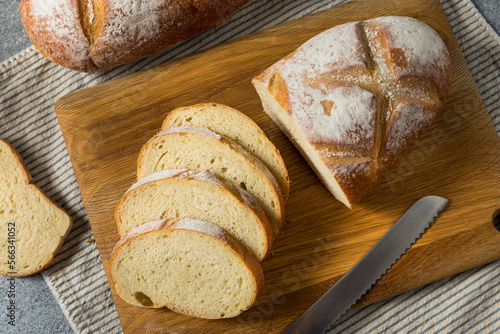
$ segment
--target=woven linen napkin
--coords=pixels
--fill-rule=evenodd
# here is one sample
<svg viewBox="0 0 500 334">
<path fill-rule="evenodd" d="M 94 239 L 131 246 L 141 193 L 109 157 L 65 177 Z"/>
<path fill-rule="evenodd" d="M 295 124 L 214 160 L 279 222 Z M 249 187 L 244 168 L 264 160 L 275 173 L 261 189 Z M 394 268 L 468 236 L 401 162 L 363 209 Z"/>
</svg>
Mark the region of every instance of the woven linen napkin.
<svg viewBox="0 0 500 334">
<path fill-rule="evenodd" d="M 78 73 L 56 65 L 42 57 L 33 47 L 0 64 L 0 137 L 12 143 L 23 158 L 37 185 L 50 197 L 71 214 L 74 220 L 74 227 L 51 267 L 41 273 L 75 332 L 80 333 L 122 333 L 121 327 L 95 243 L 89 241 L 93 236 L 54 109 L 55 100 L 65 94 L 150 67 L 298 17 L 341 4 L 347 1 L 255 0 L 218 26 L 207 31 L 160 54 L 101 73 L 93 74 Z M 489 333 L 500 332 L 500 313 L 499 309 L 500 289 L 498 282 L 500 274 L 500 260 L 493 263 L 347 314 L 331 329 L 331 333 L 415 333 L 446 332 Z M 500 39 L 469 0 L 442 0 L 442 4 L 497 131 L 500 133 Z"/>
</svg>

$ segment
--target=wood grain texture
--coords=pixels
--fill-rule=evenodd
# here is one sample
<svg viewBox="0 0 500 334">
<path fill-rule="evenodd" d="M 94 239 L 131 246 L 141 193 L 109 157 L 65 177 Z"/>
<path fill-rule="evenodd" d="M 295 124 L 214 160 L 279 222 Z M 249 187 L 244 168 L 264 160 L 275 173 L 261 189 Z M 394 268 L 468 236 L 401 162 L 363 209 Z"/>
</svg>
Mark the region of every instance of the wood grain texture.
<svg viewBox="0 0 500 334">
<path fill-rule="evenodd" d="M 355 0 L 340 6 L 272 28 L 166 64 L 65 96 L 56 103 L 56 110 L 107 276 L 110 253 L 119 238 L 113 219 L 114 208 L 125 191 L 135 180 L 137 154 L 144 143 L 158 131 L 166 114 L 177 107 L 212 101 L 235 107 L 256 121 L 281 152 L 287 165 L 292 183 L 290 197 L 287 203 L 286 226 L 276 241 L 271 255 L 262 263 L 266 280 L 265 292 L 255 306 L 237 318 L 224 320 L 202 320 L 176 314 L 165 309 L 153 310 L 126 305 L 111 287 L 125 333 L 166 332 L 186 333 L 199 332 L 202 327 L 204 333 L 281 332 L 365 254 L 405 211 L 417 200 L 426 195 L 439 195 L 449 199 L 448 207 L 423 236 L 357 305 L 372 303 L 500 258 L 500 234 L 492 225 L 492 215 L 500 206 L 500 142 L 438 0 Z M 373 190 L 351 211 L 335 200 L 320 182 L 296 149 L 262 110 L 260 101 L 250 82 L 253 77 L 313 36 L 330 27 L 351 21 L 367 19 L 385 15 L 407 15 L 425 22 L 440 34 L 450 51 L 453 69 L 453 83 L 443 109 L 430 129 Z"/>
</svg>

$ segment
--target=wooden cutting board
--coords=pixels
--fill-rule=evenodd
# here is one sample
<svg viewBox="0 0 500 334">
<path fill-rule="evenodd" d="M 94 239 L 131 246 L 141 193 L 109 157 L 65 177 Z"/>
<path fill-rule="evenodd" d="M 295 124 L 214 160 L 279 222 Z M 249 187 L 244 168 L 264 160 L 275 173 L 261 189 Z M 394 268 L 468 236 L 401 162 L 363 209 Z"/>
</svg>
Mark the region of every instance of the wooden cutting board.
<svg viewBox="0 0 500 334">
<path fill-rule="evenodd" d="M 272 254 L 262 264 L 265 276 L 265 291 L 255 306 L 235 319 L 209 321 L 180 315 L 164 309 L 146 309 L 128 305 L 119 298 L 111 286 L 123 328 L 126 333 L 165 332 L 187 333 L 200 332 L 206 333 L 281 332 L 290 324 L 372 247 L 377 241 L 417 199 L 430 194 L 443 196 L 449 199 L 449 205 L 428 231 L 376 285 L 357 306 L 372 303 L 500 258 L 500 232 L 493 227 L 492 220 L 500 205 L 500 142 L 439 2 L 435 0 L 356 0 L 328 10 L 284 24 L 154 68 L 67 95 L 56 102 L 56 110 L 105 270 L 109 279 L 108 264 L 111 251 L 119 238 L 113 220 L 113 210 L 119 199 L 135 180 L 136 159 L 141 146 L 159 130 L 163 119 L 169 111 L 177 107 L 211 101 L 227 104 L 240 110 L 257 122 L 282 153 L 292 181 L 291 194 L 286 206 L 286 226 L 275 242 Z M 453 67 L 453 83 L 444 108 L 431 128 L 380 183 L 352 211 L 337 202 L 323 186 L 295 148 L 262 110 L 261 103 L 250 82 L 251 78 L 293 50 L 309 38 L 332 26 L 355 20 L 362 20 L 385 15 L 407 15 L 427 23 L 441 35 L 450 50 Z"/>
</svg>

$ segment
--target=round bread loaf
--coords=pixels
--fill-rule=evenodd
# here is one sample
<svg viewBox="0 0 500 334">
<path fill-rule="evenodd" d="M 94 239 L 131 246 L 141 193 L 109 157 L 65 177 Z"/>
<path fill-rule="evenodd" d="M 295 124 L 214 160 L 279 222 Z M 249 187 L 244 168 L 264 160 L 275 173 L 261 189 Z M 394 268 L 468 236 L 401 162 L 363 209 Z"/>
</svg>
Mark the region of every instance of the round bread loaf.
<svg viewBox="0 0 500 334">
<path fill-rule="evenodd" d="M 296 146 L 331 193 L 346 206 L 351 207 L 358 202 L 379 182 L 384 175 L 431 125 L 442 105 L 451 83 L 451 60 L 445 44 L 437 32 L 425 24 L 410 17 L 391 16 L 376 18 L 361 22 L 352 22 L 333 27 L 310 39 L 296 50 L 254 78 L 252 82 L 261 98 L 264 109 Z"/>
<path fill-rule="evenodd" d="M 29 37 L 42 54 L 59 64 L 80 71 L 87 71 L 103 70 L 145 57 L 161 51 L 206 29 L 215 25 L 244 5 L 249 0 L 236 0 L 230 1 L 216 0 L 65 0 L 21 0 L 20 12 L 22 21 Z"/>
<path fill-rule="evenodd" d="M 252 305 L 262 291 L 264 279 L 262 270 L 258 261 L 246 248 L 235 241 L 220 227 L 204 221 L 189 219 L 183 219 L 173 223 L 163 220 L 144 224 L 124 236 L 115 247 L 110 258 L 110 273 L 118 295 L 127 302 L 134 305 L 153 308 L 166 307 L 176 312 L 191 316 L 209 319 L 229 318 L 237 316 Z"/>
<path fill-rule="evenodd" d="M 131 187 L 122 198 L 115 209 L 115 219 L 120 236 L 129 232 L 133 229 L 147 222 L 163 219 L 168 219 L 172 220 L 184 218 L 200 219 L 222 227 L 235 239 L 247 247 L 256 257 L 260 261 L 266 256 L 271 247 L 274 235 L 271 224 L 264 210 L 255 198 L 243 189 L 231 184 L 225 185 L 208 171 L 196 174 L 186 170 L 168 170 L 152 174 L 142 179 Z"/>
</svg>

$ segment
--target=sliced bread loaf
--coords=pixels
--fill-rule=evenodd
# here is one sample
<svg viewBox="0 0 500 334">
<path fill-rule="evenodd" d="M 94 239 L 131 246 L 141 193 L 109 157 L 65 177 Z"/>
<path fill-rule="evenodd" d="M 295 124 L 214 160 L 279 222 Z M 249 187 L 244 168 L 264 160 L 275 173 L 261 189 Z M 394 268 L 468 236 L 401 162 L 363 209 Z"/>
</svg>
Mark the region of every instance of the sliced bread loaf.
<svg viewBox="0 0 500 334">
<path fill-rule="evenodd" d="M 32 179 L 22 160 L 12 146 L 5 141 L 0 139 L 0 224 L 1 228 L 0 239 L 1 258 L 0 265 L 0 274 L 10 276 L 25 276 L 37 273 L 48 266 L 62 244 L 72 227 L 72 219 L 68 214 L 55 204 L 47 197 L 32 183 Z"/>
<path fill-rule="evenodd" d="M 115 220 L 121 236 L 142 224 L 161 219 L 174 219 L 189 218 L 198 219 L 213 223 L 225 229 L 230 235 L 248 248 L 260 261 L 266 256 L 271 247 L 274 236 L 271 223 L 262 207 L 255 198 L 243 189 L 232 184 L 225 185 L 208 171 L 201 172 L 197 174 L 187 170 L 168 170 L 149 175 L 132 186 L 121 199 L 115 210 Z"/>
<path fill-rule="evenodd" d="M 171 169 L 180 169 L 184 168 L 198 172 L 208 170 L 214 175 L 226 183 L 234 183 L 240 186 L 254 196 L 263 207 L 271 221 L 275 235 L 281 230 L 284 218 L 284 202 L 278 185 L 273 175 L 262 162 L 234 142 L 207 129 L 182 127 L 162 131 L 146 143 L 140 151 L 138 161 L 138 180 L 156 172 Z"/>
<path fill-rule="evenodd" d="M 189 219 L 183 219 L 172 223 L 167 220 L 163 220 L 144 224 L 133 230 L 122 238 L 115 247 L 110 258 L 110 272 L 117 292 L 122 299 L 133 305 L 156 308 L 166 307 L 176 312 L 201 318 L 214 319 L 235 317 L 252 305 L 262 291 L 264 278 L 259 262 L 246 248 L 235 241 L 220 227 L 204 221 Z"/>
<path fill-rule="evenodd" d="M 273 174 L 281 188 L 285 202 L 287 200 L 290 188 L 288 173 L 283 160 L 278 150 L 261 129 L 254 121 L 241 112 L 225 105 L 214 103 L 203 103 L 176 109 L 169 113 L 162 125 L 162 130 L 178 127 L 185 127 L 206 128 L 231 140 L 238 144 L 263 162 Z"/>
</svg>

